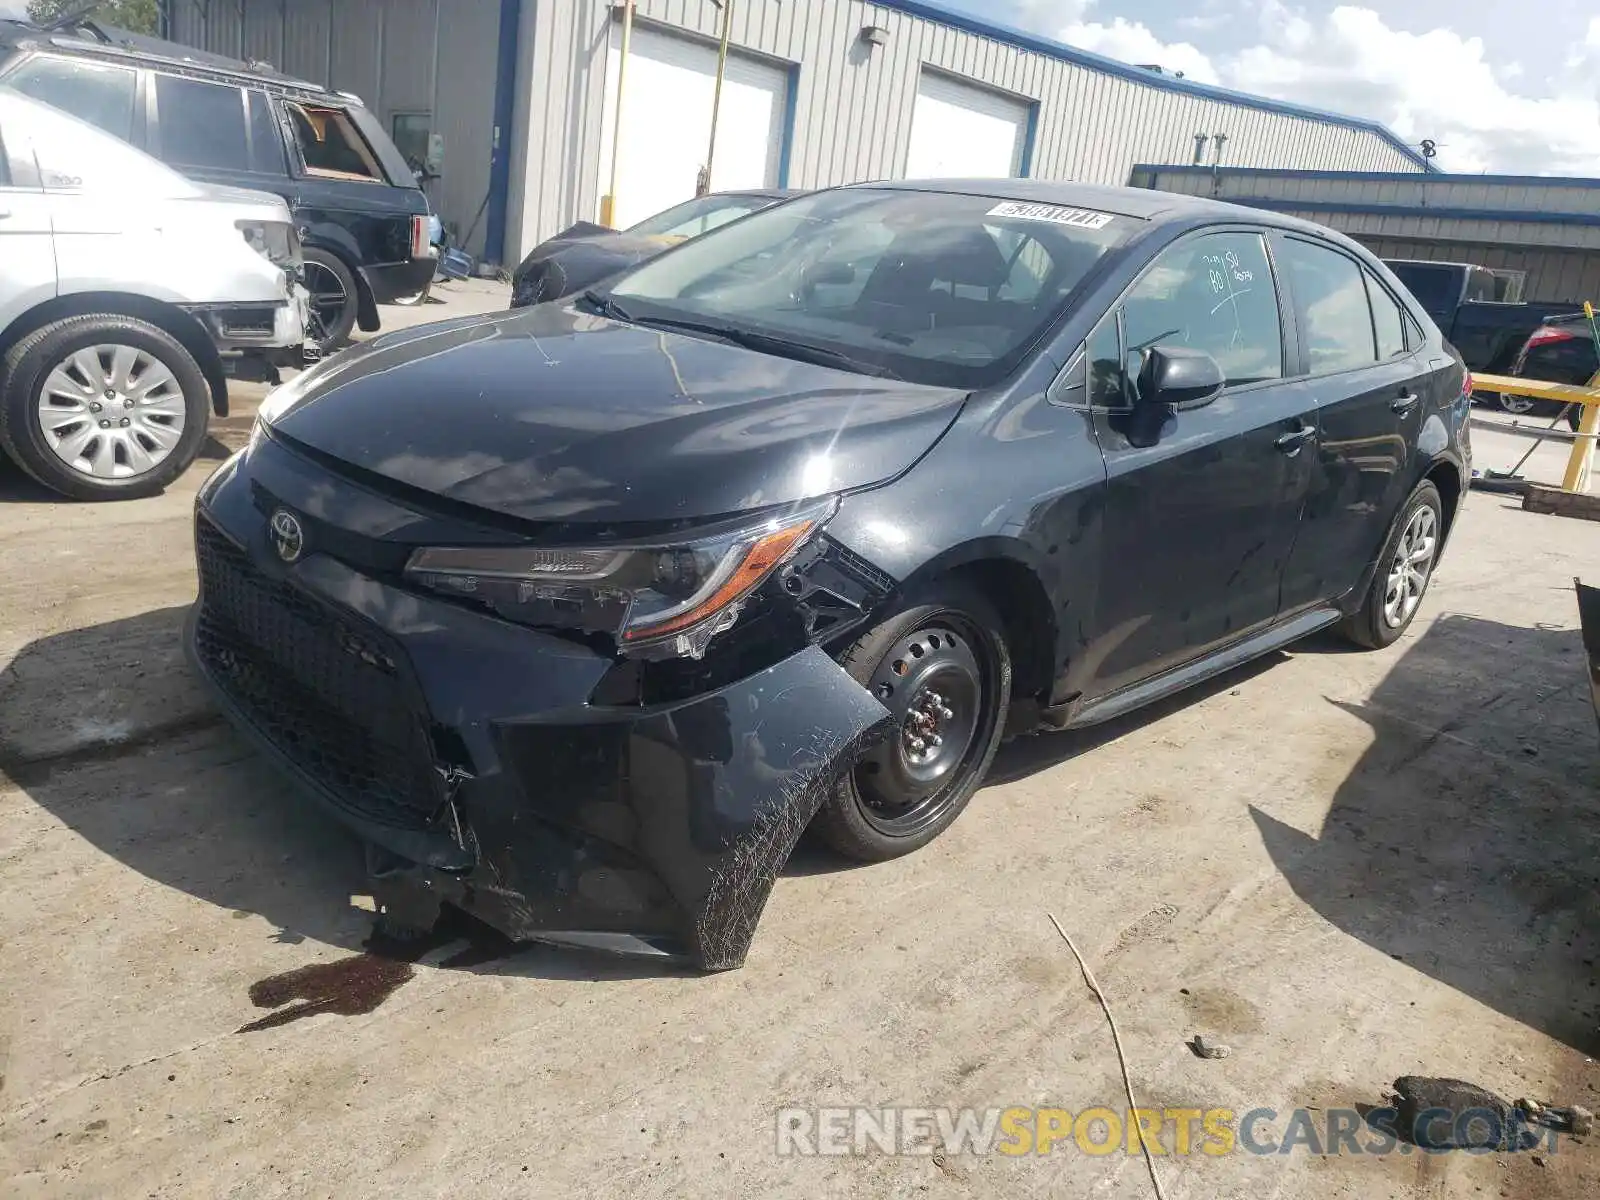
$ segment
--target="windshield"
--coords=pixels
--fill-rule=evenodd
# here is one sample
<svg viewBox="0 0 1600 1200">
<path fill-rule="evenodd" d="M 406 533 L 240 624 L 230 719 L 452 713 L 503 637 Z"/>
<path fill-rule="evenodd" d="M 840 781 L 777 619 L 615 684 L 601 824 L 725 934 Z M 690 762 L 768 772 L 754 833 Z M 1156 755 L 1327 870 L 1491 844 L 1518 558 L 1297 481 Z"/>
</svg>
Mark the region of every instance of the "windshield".
<svg viewBox="0 0 1600 1200">
<path fill-rule="evenodd" d="M 848 188 L 801 197 L 690 241 L 619 278 L 609 291 L 630 320 L 704 323 L 711 330 L 773 338 L 854 361 L 869 371 L 936 385 L 969 388 L 991 385 L 1009 375 L 1064 307 L 1092 267 L 1143 223 L 1135 219 L 1066 207 L 916 190 Z"/>
<path fill-rule="evenodd" d="M 700 235 L 774 203 L 767 198 L 747 195 L 708 195 L 674 206 L 640 222 L 625 231 L 631 234 L 685 239 Z"/>
</svg>

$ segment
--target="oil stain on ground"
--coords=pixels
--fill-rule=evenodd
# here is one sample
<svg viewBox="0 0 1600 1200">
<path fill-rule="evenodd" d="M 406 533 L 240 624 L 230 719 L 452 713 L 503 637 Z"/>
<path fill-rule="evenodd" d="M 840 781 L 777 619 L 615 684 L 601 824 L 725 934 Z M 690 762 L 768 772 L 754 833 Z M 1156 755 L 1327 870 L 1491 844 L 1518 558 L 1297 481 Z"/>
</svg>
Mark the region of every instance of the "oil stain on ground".
<svg viewBox="0 0 1600 1200">
<path fill-rule="evenodd" d="M 324 963 L 312 964 L 260 980 L 249 988 L 249 998 L 256 1007 L 279 1010 L 243 1026 L 238 1032 L 245 1033 L 279 1027 L 320 1012 L 348 1016 L 371 1013 L 396 990 L 416 974 L 413 964 L 366 953 Z"/>
<path fill-rule="evenodd" d="M 299 1019 L 321 1013 L 349 1016 L 370 1014 L 415 975 L 414 963 L 424 955 L 465 938 L 467 945 L 438 964 L 443 969 L 471 969 L 512 955 L 521 947 L 501 934 L 463 918 L 452 920 L 448 912 L 433 930 L 422 937 L 398 942 L 375 932 L 365 943 L 365 952 L 329 962 L 312 964 L 263 979 L 250 986 L 248 995 L 254 1007 L 278 1010 L 242 1026 L 237 1032 L 246 1033 L 281 1027 Z"/>
</svg>

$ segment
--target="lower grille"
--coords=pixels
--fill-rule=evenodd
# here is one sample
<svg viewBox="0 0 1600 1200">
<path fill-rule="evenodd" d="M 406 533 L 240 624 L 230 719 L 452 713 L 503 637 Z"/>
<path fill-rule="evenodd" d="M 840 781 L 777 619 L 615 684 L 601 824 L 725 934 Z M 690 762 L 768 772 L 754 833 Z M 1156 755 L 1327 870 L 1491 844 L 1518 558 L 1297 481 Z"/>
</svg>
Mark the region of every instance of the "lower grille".
<svg viewBox="0 0 1600 1200">
<path fill-rule="evenodd" d="M 353 813 L 390 826 L 425 828 L 439 812 L 444 799 L 442 779 L 433 768 L 426 723 L 410 699 L 411 681 L 401 652 L 376 631 L 336 613 L 282 581 L 269 578 L 202 517 L 195 524 L 202 604 L 196 628 L 196 650 L 203 665 L 253 726 Z"/>
</svg>

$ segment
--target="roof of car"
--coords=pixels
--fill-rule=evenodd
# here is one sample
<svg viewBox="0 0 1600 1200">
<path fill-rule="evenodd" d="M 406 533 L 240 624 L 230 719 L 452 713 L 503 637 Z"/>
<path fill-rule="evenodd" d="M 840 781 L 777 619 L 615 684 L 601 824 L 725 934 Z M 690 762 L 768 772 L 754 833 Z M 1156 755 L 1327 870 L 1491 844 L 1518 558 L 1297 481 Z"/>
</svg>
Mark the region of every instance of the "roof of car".
<svg viewBox="0 0 1600 1200">
<path fill-rule="evenodd" d="M 266 62 L 238 60 L 177 43 L 95 23 L 72 30 L 50 31 L 26 22 L 0 19 L 0 50 L 31 48 L 85 57 L 174 68 L 188 74 L 245 78 L 279 89 L 332 98 L 344 96 L 311 82 L 282 73 Z M 106 41 L 96 35 L 96 30 L 105 35 Z"/>
<path fill-rule="evenodd" d="M 906 189 L 991 197 L 998 199 L 1093 210 L 1155 222 L 1204 220 L 1225 221 L 1230 220 L 1312 233 L 1343 242 L 1350 240 L 1326 227 L 1290 215 L 1206 198 L 1149 189 L 1018 178 L 984 178 L 972 179 L 887 180 L 849 186 Z"/>
</svg>

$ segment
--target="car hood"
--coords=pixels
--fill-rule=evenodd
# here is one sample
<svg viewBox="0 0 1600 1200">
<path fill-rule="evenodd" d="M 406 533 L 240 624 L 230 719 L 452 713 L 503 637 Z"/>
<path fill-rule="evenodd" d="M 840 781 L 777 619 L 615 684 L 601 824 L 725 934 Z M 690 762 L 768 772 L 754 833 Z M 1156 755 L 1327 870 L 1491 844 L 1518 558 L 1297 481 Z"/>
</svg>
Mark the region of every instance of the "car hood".
<svg viewBox="0 0 1600 1200">
<path fill-rule="evenodd" d="M 383 479 L 506 515 L 537 521 L 663 522 L 720 516 L 875 484 L 907 470 L 952 424 L 966 396 L 960 391 L 872 377 L 756 352 L 724 343 L 614 322 L 567 305 L 549 304 L 504 315 L 469 318 L 397 333 L 335 357 L 286 386 L 268 406 L 273 433 Z"/>
<path fill-rule="evenodd" d="M 541 303 L 569 296 L 660 253 L 682 239 L 620 232 L 583 222 L 535 247 L 518 267 L 513 277 L 513 302 L 519 306 Z"/>
</svg>

